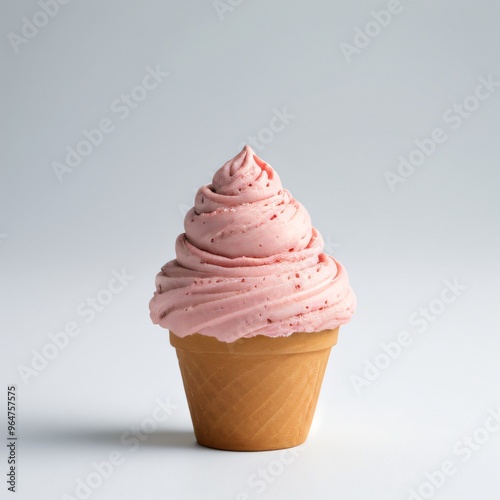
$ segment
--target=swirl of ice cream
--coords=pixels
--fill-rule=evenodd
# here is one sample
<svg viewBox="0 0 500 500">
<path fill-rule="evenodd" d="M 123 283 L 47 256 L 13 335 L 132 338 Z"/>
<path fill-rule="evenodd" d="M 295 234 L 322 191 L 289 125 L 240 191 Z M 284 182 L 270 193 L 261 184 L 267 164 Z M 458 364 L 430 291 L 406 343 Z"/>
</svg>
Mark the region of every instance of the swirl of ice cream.
<svg viewBox="0 0 500 500">
<path fill-rule="evenodd" d="M 266 257 L 289 251 L 299 251 L 307 246 L 313 234 L 309 215 L 302 205 L 293 199 L 288 191 L 282 188 L 280 179 L 271 167 L 255 155 L 250 147 L 246 146 L 234 159 L 229 161 L 215 174 L 211 185 L 200 187 L 195 198 L 195 205 L 187 214 L 185 220 L 185 230 L 188 241 L 198 248 L 213 254 L 233 258 L 241 256 Z"/>
<path fill-rule="evenodd" d="M 319 233 L 312 227 L 308 212 L 282 186 L 279 178 L 270 165 L 259 159 L 248 145 L 241 152 L 217 171 L 211 184 L 200 188 L 196 194 L 194 207 L 187 213 L 184 221 L 185 232 L 176 239 L 176 259 L 167 263 L 156 277 L 156 291 L 150 303 L 151 318 L 153 322 L 171 330 L 180 338 L 195 333 L 216 337 L 220 341 L 231 342 L 240 338 L 261 335 L 273 337 L 286 336 L 296 332 L 310 332 L 332 329 L 349 321 L 356 307 L 356 299 L 349 285 L 347 273 L 339 263 L 323 253 L 323 241 Z"/>
</svg>

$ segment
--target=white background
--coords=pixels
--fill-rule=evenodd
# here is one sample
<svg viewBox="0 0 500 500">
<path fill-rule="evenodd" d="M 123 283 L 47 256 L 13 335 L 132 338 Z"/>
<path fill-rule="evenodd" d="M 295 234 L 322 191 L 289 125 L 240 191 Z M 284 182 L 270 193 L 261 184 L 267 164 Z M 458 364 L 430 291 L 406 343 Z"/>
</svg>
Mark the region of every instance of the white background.
<svg viewBox="0 0 500 500">
<path fill-rule="evenodd" d="M 460 121 L 452 106 L 473 95 L 481 77 L 500 81 L 500 9 L 496 1 L 401 1 L 399 14 L 348 61 L 339 44 L 354 43 L 355 28 L 363 28 L 387 1 L 328 2 L 244 1 L 219 15 L 211 1 L 180 2 L 149 0 L 135 2 L 71 0 L 17 49 L 9 39 L 41 10 L 35 0 L 2 3 L 2 157 L 0 197 L 2 440 L 6 434 L 6 386 L 18 385 L 18 493 L 8 498 L 50 500 L 76 496 L 77 479 L 84 479 L 115 450 L 125 462 L 91 494 L 90 499 L 288 499 L 405 500 L 446 460 L 454 462 L 455 470 L 436 491 L 422 486 L 426 498 L 498 500 L 499 490 L 500 433 L 477 431 L 500 405 L 498 256 L 500 248 L 498 185 L 500 86 Z M 268 126 L 275 111 L 285 109 L 295 117 L 257 152 L 278 171 L 285 187 L 307 207 L 331 254 L 346 266 L 360 305 L 351 323 L 341 329 L 338 345 L 333 349 L 310 438 L 298 454 L 220 452 L 196 446 L 176 359 L 166 332 L 150 323 L 148 306 L 159 267 L 174 257 L 174 239 L 183 229 L 183 213 L 191 206 L 195 190 L 238 150 L 241 143 Z M 399 154 L 407 157 L 436 128 L 442 128 L 448 138 L 392 191 L 383 174 L 397 171 Z M 351 381 L 403 330 L 414 340 L 381 374 L 357 392 Z M 78 166 L 58 179 L 52 163 L 65 163 L 66 146 L 75 147 L 105 117 L 115 126 Z M 70 321 L 82 330 L 46 367 L 23 383 L 18 366 L 31 367 L 32 358 Z M 89 324 L 76 308 L 106 287 L 116 269 L 135 277 Z M 141 83 L 148 66 L 170 74 L 125 117 L 112 110 L 112 103 Z M 135 450 L 121 442 L 121 435 L 154 414 L 157 397 L 178 406 Z M 453 303 L 441 307 L 438 301 L 447 279 L 466 287 Z M 430 304 L 441 313 L 417 327 L 408 319 Z M 468 457 L 458 441 L 475 434 L 484 443 Z M 5 480 L 7 458 L 3 449 L 1 471 Z M 0 496 L 8 495 L 2 479 Z"/>
</svg>

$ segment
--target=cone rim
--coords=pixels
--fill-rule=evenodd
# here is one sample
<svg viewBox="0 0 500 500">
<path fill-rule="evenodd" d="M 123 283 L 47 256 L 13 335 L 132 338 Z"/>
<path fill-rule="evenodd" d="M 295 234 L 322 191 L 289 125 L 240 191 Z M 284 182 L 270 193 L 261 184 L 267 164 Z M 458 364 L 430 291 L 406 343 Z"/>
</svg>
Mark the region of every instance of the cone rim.
<svg viewBox="0 0 500 500">
<path fill-rule="evenodd" d="M 231 343 L 220 341 L 216 338 L 197 333 L 180 338 L 174 332 L 170 331 L 170 344 L 178 350 L 205 353 L 260 355 L 289 354 L 306 352 L 327 349 L 332 347 L 337 343 L 339 327 L 332 329 L 324 330 L 317 332 L 295 332 L 288 336 L 276 337 L 270 337 L 259 335 L 252 337 L 239 339 Z"/>
</svg>

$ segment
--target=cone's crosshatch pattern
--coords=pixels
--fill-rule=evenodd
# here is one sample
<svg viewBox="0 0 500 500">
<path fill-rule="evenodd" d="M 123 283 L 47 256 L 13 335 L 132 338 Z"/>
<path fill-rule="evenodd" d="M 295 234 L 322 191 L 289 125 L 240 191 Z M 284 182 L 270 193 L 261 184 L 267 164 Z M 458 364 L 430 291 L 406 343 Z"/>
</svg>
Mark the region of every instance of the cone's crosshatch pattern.
<svg viewBox="0 0 500 500">
<path fill-rule="evenodd" d="M 307 438 L 314 413 L 331 348 L 337 341 L 338 329 L 312 333 L 295 333 L 288 337 L 274 339 L 261 336 L 240 340 L 235 347 L 212 338 L 196 335 L 181 339 L 171 332 L 170 339 L 176 350 L 197 441 L 203 445 L 217 449 L 247 451 L 269 450 L 287 448 L 303 443 Z"/>
</svg>

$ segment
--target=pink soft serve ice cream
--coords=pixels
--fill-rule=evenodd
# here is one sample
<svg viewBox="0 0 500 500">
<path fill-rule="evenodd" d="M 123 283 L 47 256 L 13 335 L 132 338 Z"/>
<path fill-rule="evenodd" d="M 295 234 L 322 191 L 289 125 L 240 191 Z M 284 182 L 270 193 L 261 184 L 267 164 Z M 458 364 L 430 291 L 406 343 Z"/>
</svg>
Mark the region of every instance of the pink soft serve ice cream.
<svg viewBox="0 0 500 500">
<path fill-rule="evenodd" d="M 350 320 L 356 305 L 355 295 L 349 285 L 347 273 L 341 264 L 323 252 L 323 238 L 313 226 L 306 210 L 282 185 L 278 176 L 272 167 L 258 157 L 248 145 L 241 152 L 216 172 L 210 185 L 202 186 L 196 194 L 195 205 L 187 214 L 184 222 L 185 232 L 178 237 L 176 243 L 176 259 L 165 264 L 156 278 L 156 291 L 150 303 L 151 317 L 154 323 L 170 330 L 181 338 L 198 333 L 226 342 L 261 335 L 272 337 L 288 336 L 296 332 L 317 332 L 328 329 L 334 329 Z"/>
</svg>

